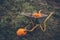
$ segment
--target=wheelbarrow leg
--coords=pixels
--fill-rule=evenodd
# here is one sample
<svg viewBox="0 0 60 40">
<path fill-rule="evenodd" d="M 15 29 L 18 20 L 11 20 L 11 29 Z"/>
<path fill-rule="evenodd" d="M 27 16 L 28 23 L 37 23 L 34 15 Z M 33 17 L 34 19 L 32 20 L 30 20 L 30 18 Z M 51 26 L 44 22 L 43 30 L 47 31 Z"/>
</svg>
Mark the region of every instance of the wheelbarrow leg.
<svg viewBox="0 0 60 40">
<path fill-rule="evenodd" d="M 51 17 L 54 12 L 51 12 L 47 18 L 45 19 L 43 23 L 44 27 L 43 29 L 41 25 L 40 26 L 41 29 L 44 33 L 46 30 L 46 24 L 47 20 Z"/>
</svg>

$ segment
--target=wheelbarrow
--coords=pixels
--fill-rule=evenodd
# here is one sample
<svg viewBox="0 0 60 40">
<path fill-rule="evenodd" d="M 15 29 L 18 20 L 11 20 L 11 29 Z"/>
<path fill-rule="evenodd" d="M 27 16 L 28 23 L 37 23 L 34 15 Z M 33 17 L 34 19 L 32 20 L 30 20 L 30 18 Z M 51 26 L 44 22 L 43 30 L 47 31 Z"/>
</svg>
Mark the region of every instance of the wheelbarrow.
<svg viewBox="0 0 60 40">
<path fill-rule="evenodd" d="M 48 15 L 44 14 L 42 14 L 42 17 L 37 20 L 35 19 L 37 18 L 32 17 L 32 13 L 22 13 L 20 14 L 24 16 L 30 21 L 29 24 L 26 26 L 25 27 L 26 31 L 32 32 L 33 31 L 35 30 L 33 29 L 37 29 L 35 28 L 40 27 L 43 32 L 47 31 L 46 30 L 46 26 L 48 26 L 46 24 L 47 20 L 51 17 L 54 12 L 52 12 Z M 30 29 L 30 30 L 26 28 L 31 25 L 28 25 L 30 24 L 34 27 Z M 38 21 L 37 23 L 35 22 Z M 40 19 L 40 23 L 39 21 Z M 42 25 L 43 23 L 43 27 Z"/>
</svg>

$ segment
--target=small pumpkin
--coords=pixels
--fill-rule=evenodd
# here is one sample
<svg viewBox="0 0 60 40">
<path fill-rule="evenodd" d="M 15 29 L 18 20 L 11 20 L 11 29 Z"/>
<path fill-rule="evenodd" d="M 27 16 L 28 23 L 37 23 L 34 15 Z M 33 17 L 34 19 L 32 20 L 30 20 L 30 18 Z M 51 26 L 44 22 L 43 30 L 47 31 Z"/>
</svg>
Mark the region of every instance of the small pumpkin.
<svg viewBox="0 0 60 40">
<path fill-rule="evenodd" d="M 21 28 L 16 31 L 17 36 L 24 36 L 28 33 L 27 32 L 25 28 Z"/>
<path fill-rule="evenodd" d="M 42 14 L 40 13 L 34 13 L 31 15 L 35 18 L 41 18 L 42 16 Z"/>
</svg>

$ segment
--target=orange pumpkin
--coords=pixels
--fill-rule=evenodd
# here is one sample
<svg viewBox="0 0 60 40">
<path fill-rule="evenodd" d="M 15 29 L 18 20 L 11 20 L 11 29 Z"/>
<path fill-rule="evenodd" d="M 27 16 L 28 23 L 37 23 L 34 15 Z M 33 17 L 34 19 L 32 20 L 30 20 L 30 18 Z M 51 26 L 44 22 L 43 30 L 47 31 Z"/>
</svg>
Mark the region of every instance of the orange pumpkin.
<svg viewBox="0 0 60 40">
<path fill-rule="evenodd" d="M 31 15 L 35 18 L 41 18 L 42 16 L 42 14 L 40 13 L 34 13 Z"/>
<path fill-rule="evenodd" d="M 26 29 L 22 28 L 18 29 L 16 32 L 17 36 L 25 36 L 27 33 Z"/>
</svg>

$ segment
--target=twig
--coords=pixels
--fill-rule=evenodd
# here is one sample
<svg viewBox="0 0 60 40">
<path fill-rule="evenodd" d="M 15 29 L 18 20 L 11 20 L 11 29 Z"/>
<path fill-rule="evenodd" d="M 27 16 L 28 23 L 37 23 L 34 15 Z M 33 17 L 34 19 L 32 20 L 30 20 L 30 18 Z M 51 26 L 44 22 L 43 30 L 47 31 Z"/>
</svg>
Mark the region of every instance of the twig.
<svg viewBox="0 0 60 40">
<path fill-rule="evenodd" d="M 38 24 L 30 30 L 25 30 L 31 32 L 40 25 Z"/>
</svg>

